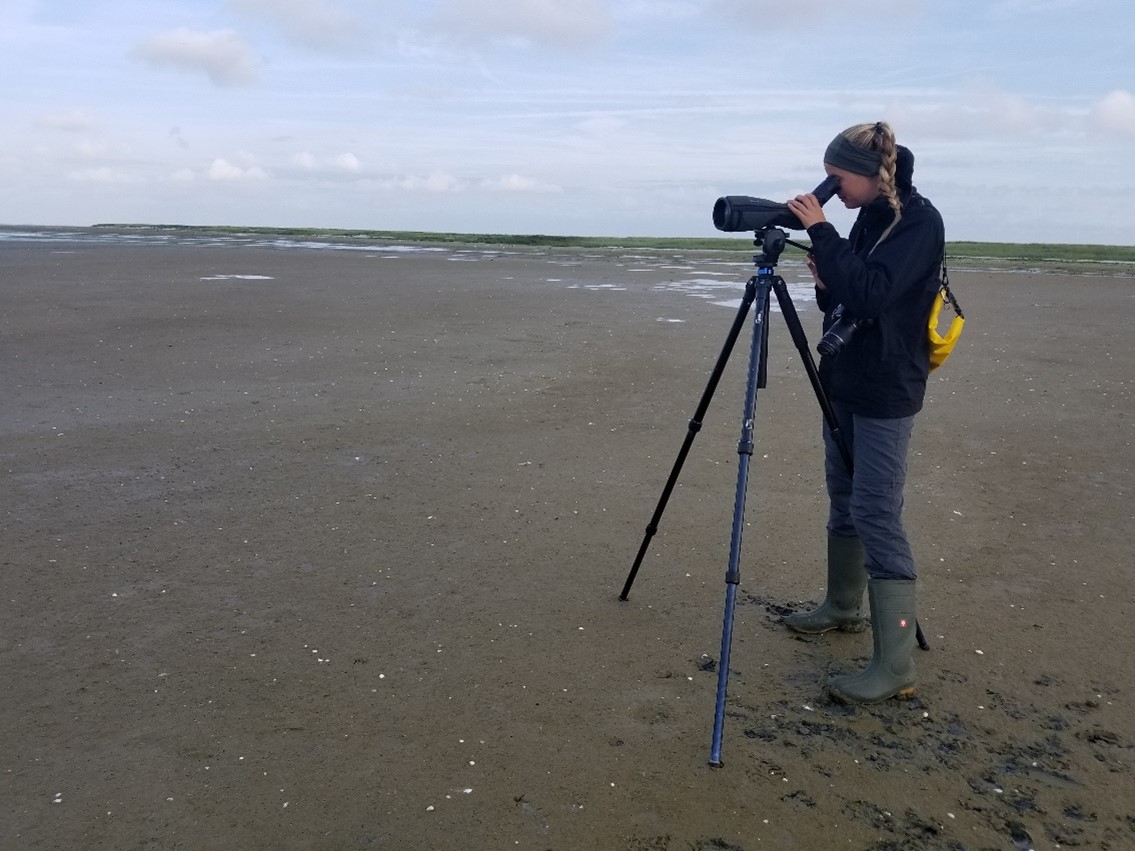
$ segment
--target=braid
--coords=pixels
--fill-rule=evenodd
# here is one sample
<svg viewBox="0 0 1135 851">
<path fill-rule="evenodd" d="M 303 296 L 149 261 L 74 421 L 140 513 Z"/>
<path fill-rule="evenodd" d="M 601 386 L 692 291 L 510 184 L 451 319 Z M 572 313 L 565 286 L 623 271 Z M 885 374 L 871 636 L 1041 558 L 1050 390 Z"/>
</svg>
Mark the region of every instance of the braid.
<svg viewBox="0 0 1135 851">
<path fill-rule="evenodd" d="M 899 193 L 894 182 L 894 175 L 899 159 L 899 153 L 894 142 L 894 131 L 891 126 L 880 121 L 874 128 L 874 149 L 882 154 L 883 160 L 882 164 L 878 169 L 878 178 L 882 192 L 894 213 L 896 220 L 902 218 L 902 204 L 899 200 Z"/>
<path fill-rule="evenodd" d="M 879 122 L 873 128 L 874 143 L 871 147 L 881 153 L 882 161 L 879 172 L 881 193 L 887 198 L 888 202 L 896 217 L 896 222 L 901 216 L 902 210 L 896 186 L 897 148 L 893 131 L 887 123 Z"/>
</svg>

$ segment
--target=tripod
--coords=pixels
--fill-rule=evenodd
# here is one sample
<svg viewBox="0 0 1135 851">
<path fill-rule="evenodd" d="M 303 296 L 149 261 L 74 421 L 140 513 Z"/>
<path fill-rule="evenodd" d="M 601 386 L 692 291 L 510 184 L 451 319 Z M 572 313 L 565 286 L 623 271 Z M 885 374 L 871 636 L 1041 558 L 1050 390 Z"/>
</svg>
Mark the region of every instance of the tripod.
<svg viewBox="0 0 1135 851">
<path fill-rule="evenodd" d="M 770 292 L 775 292 L 779 305 L 814 391 L 830 434 L 849 472 L 853 469 L 852 457 L 823 387 L 799 318 L 783 278 L 775 274 L 775 268 L 786 243 L 808 251 L 807 247 L 788 240 L 783 230 L 771 227 L 756 232 L 755 244 L 762 252 L 753 258 L 758 273 L 747 281 L 742 301 L 689 426 L 688 430 L 619 598 L 626 600 L 694 440 L 701 427 L 714 393 L 744 324 L 749 309 L 755 305 L 754 322 L 741 432 L 738 448 L 739 460 L 728 567 L 725 578 L 726 595 L 712 743 L 709 764 L 713 767 L 722 767 L 721 752 L 736 594 L 740 581 L 739 567 L 749 467 L 753 449 L 754 420 L 758 389 L 766 386 Z M 918 642 L 923 649 L 928 648 L 920 627 L 916 627 Z"/>
</svg>

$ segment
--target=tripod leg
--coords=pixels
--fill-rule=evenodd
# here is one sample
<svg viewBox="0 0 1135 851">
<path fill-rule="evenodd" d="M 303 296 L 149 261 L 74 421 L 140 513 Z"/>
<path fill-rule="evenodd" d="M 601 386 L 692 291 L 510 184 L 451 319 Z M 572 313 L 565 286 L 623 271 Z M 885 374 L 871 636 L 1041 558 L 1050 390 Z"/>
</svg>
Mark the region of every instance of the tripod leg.
<svg viewBox="0 0 1135 851">
<path fill-rule="evenodd" d="M 645 535 L 619 597 L 621 601 L 626 601 L 638 571 L 657 528 L 694 440 L 702 425 L 703 420 L 736 342 L 744 325 L 746 316 L 755 297 L 756 277 L 747 282 L 743 298 L 694 415 L 690 420 L 687 434 L 676 459 L 657 505 L 646 529 Z"/>
<path fill-rule="evenodd" d="M 753 436 L 757 391 L 763 374 L 764 354 L 767 350 L 768 318 L 768 281 L 762 278 L 757 284 L 756 310 L 741 435 L 738 447 L 739 461 L 729 560 L 726 576 L 726 594 L 712 744 L 709 764 L 713 767 L 722 767 L 721 754 L 736 594 L 740 581 L 739 563 L 743 531 L 749 464 L 754 449 Z"/>
<path fill-rule="evenodd" d="M 801 356 L 802 361 L 829 430 L 839 450 L 845 465 L 850 473 L 853 469 L 852 457 L 845 442 L 832 406 L 822 386 L 816 365 L 800 320 L 783 279 L 778 276 L 773 283 L 779 305 L 792 339 Z"/>
</svg>

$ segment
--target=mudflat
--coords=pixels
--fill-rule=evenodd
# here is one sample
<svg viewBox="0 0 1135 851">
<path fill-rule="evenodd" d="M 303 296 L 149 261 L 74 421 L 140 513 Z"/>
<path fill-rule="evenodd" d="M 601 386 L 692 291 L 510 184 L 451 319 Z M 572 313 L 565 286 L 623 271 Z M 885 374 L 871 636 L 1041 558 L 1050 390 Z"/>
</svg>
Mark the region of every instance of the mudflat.
<svg viewBox="0 0 1135 851">
<path fill-rule="evenodd" d="M 824 514 L 819 408 L 782 320 L 772 316 L 767 385 L 758 396 L 720 769 L 708 767 L 750 330 L 746 325 L 627 600 L 618 597 L 752 270 L 744 258 L 675 252 L 367 247 L 0 240 L 0 452 L 5 485 L 0 493 L 0 847 L 7 849 L 790 849 L 1135 848 L 1135 680 L 1131 653 L 1133 486 L 1131 330 L 1135 316 L 1135 280 L 1089 266 L 1080 273 L 958 268 L 950 276 L 969 321 L 954 357 L 933 375 L 911 454 L 905 519 L 920 567 L 919 617 L 927 638 L 915 700 L 846 709 L 825 698 L 824 679 L 865 663 L 871 634 L 794 637 L 781 618 L 823 594 Z M 820 317 L 802 287 L 799 314 L 814 338 Z M 802 263 L 786 254 L 779 272 L 803 282 Z"/>
</svg>

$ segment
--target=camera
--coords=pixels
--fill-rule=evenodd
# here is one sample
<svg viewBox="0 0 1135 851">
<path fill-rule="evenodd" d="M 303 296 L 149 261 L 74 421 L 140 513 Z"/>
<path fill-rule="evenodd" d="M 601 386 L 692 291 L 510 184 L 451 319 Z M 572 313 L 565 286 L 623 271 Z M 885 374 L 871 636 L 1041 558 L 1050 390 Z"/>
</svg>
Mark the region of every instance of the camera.
<svg viewBox="0 0 1135 851">
<path fill-rule="evenodd" d="M 822 356 L 832 357 L 837 356 L 865 320 L 854 318 L 840 303 L 832 312 L 834 322 L 823 335 L 817 344 L 817 350 Z"/>
<path fill-rule="evenodd" d="M 786 204 L 761 198 L 737 195 L 718 198 L 713 207 L 713 223 L 718 230 L 729 232 L 748 231 L 760 231 L 772 227 L 803 230 L 803 225 L 794 213 L 789 212 Z M 840 180 L 836 175 L 830 175 L 811 192 L 823 206 L 838 190 Z"/>
</svg>

